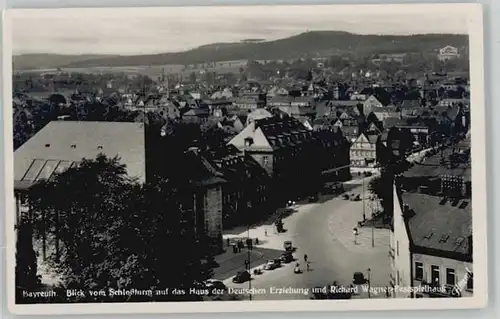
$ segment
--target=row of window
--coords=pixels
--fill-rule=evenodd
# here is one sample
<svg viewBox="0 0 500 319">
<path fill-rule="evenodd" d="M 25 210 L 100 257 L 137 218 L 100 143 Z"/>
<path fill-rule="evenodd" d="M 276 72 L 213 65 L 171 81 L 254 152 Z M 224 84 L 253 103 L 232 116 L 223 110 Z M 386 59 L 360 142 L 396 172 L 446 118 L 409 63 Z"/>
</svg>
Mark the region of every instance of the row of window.
<svg viewBox="0 0 500 319">
<path fill-rule="evenodd" d="M 436 265 L 431 265 L 430 270 L 431 270 L 430 283 L 435 285 L 440 286 L 442 282 L 440 266 Z M 451 268 L 445 268 L 445 284 L 448 285 L 453 286 L 458 283 L 456 274 L 455 269 Z M 423 281 L 427 281 L 426 275 L 424 271 L 424 264 L 421 262 L 415 262 L 415 280 Z M 468 276 L 467 284 L 465 289 L 472 290 L 473 288 L 473 276 Z"/>
<path fill-rule="evenodd" d="M 357 156 L 362 157 L 360 156 L 367 157 L 373 157 L 375 156 L 375 152 L 373 151 L 351 151 L 351 153 L 353 156 Z"/>
<path fill-rule="evenodd" d="M 431 283 L 439 286 L 441 283 L 441 274 L 440 267 L 436 265 L 431 265 Z M 424 264 L 421 262 L 415 262 L 415 280 L 421 281 L 425 279 L 426 281 L 429 278 L 424 278 Z M 446 278 L 445 285 L 453 285 L 457 284 L 457 281 L 455 273 L 455 269 L 451 268 L 446 268 Z M 473 279 L 471 275 L 468 278 L 466 289 L 471 290 L 473 289 Z M 399 256 L 399 241 L 396 241 L 396 255 Z M 398 286 L 400 281 L 399 274 L 399 270 L 397 273 L 397 277 Z"/>
</svg>

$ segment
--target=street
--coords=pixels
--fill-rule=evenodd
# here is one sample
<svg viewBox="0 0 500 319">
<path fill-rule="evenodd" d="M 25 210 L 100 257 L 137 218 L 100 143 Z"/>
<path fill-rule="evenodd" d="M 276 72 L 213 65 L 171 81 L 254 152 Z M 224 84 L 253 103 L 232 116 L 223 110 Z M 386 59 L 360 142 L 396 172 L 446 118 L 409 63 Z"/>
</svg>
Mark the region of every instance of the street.
<svg viewBox="0 0 500 319">
<path fill-rule="evenodd" d="M 362 201 L 350 201 L 337 197 L 324 202 L 301 205 L 297 208 L 298 212 L 284 220 L 285 226 L 288 230 L 285 234 L 276 234 L 268 232 L 267 248 L 282 249 L 282 243 L 286 240 L 291 240 L 297 249 L 295 255 L 304 273 L 295 275 L 293 271 L 295 263 L 287 264 L 278 269 L 271 271 L 265 271 L 262 275 L 253 276 L 251 287 L 257 289 L 263 288 L 268 292 L 253 295 L 252 300 L 303 299 L 309 299 L 311 294 L 306 294 L 302 291 L 288 291 L 288 293 L 271 292 L 271 288 L 309 288 L 331 284 L 335 281 L 340 284 L 347 285 L 351 283 L 354 272 L 362 272 L 368 278 L 368 268 L 370 268 L 371 287 L 386 287 L 389 283 L 390 264 L 388 255 L 389 247 L 389 231 L 384 229 L 374 229 L 374 247 L 372 247 L 372 233 L 371 228 L 360 228 L 355 244 L 353 229 L 362 218 Z M 229 288 L 248 288 L 249 283 L 233 284 L 230 278 L 224 281 Z M 347 192 L 360 194 L 362 190 L 361 179 L 351 182 L 355 188 Z M 306 271 L 303 257 L 306 253 L 310 261 L 311 271 Z M 261 229 L 250 229 L 250 237 L 260 236 Z M 370 196 L 366 186 L 370 178 L 366 178 L 365 183 L 365 197 Z M 367 219 L 370 217 L 369 209 L 366 208 Z M 385 296 L 371 294 L 372 298 Z"/>
</svg>

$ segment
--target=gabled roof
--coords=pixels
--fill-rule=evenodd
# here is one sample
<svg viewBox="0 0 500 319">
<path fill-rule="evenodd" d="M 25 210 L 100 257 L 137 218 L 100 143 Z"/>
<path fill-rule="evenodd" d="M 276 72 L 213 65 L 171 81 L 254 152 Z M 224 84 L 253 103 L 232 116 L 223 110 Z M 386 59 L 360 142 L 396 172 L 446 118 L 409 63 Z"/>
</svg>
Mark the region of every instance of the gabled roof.
<svg viewBox="0 0 500 319">
<path fill-rule="evenodd" d="M 258 151 L 272 151 L 283 147 L 290 146 L 305 139 L 310 138 L 308 134 L 309 132 L 300 121 L 291 117 L 274 116 L 253 121 L 228 143 L 241 150 Z M 252 140 L 251 146 L 245 146 L 245 140 L 249 138 Z"/>
</svg>

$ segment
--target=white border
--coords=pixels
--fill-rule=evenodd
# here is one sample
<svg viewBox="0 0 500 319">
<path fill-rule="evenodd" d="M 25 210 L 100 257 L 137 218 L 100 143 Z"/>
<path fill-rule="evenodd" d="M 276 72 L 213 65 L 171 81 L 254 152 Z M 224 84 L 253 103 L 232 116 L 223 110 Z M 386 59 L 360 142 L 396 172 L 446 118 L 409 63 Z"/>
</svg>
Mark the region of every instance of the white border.
<svg viewBox="0 0 500 319">
<path fill-rule="evenodd" d="M 473 298 L 421 299 L 399 299 L 333 300 L 249 301 L 202 302 L 134 303 L 54 304 L 16 305 L 14 289 L 15 259 L 14 227 L 15 211 L 13 191 L 13 154 L 12 135 L 12 73 L 12 54 L 10 10 L 3 11 L 3 80 L 2 85 L 4 112 L 5 173 L 6 207 L 6 223 L 7 266 L 7 276 L 8 308 L 12 313 L 20 315 L 86 314 L 163 313 L 201 313 L 246 312 L 347 311 L 438 309 L 464 309 L 485 307 L 488 299 L 487 274 L 487 210 L 485 120 L 483 29 L 482 4 L 470 3 L 466 4 L 414 4 L 362 5 L 323 5 L 333 7 L 336 12 L 355 14 L 365 13 L 376 14 L 410 14 L 415 15 L 438 11 L 465 16 L 468 24 L 470 60 L 471 97 L 472 185 L 473 230 L 474 290 Z M 114 11 L 126 10 L 130 8 L 113 8 Z M 63 9 L 67 10 L 91 10 L 89 9 Z M 210 7 L 210 9 L 221 9 L 221 7 Z M 243 10 L 244 6 L 237 6 Z"/>
</svg>

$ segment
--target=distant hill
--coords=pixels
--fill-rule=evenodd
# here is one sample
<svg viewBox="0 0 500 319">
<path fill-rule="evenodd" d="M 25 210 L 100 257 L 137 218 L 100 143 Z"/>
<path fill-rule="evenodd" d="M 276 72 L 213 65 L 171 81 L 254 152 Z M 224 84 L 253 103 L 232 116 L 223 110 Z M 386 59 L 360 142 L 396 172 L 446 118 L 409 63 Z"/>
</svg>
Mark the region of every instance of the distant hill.
<svg viewBox="0 0 500 319">
<path fill-rule="evenodd" d="M 271 41 L 255 43 L 251 42 L 225 43 L 206 45 L 190 50 L 182 52 L 146 55 L 93 57 L 85 56 L 78 57 L 64 56 L 64 60 L 47 55 L 53 63 L 54 67 L 72 67 L 77 68 L 107 66 L 126 66 L 201 63 L 211 61 L 225 61 L 246 59 L 259 60 L 284 59 L 295 58 L 303 55 L 332 52 L 347 52 L 363 54 L 378 53 L 421 52 L 434 51 L 446 45 L 450 45 L 460 48 L 468 45 L 468 35 L 442 34 L 433 34 L 402 36 L 374 35 L 361 35 L 336 31 L 311 31 L 287 38 Z M 55 62 L 59 59 L 59 63 Z"/>
<path fill-rule="evenodd" d="M 13 66 L 14 70 L 44 69 L 48 69 L 57 68 L 68 64 L 91 61 L 95 59 L 99 59 L 117 57 L 117 55 L 69 55 L 47 54 L 42 53 L 40 54 L 26 54 L 13 56 Z"/>
</svg>

